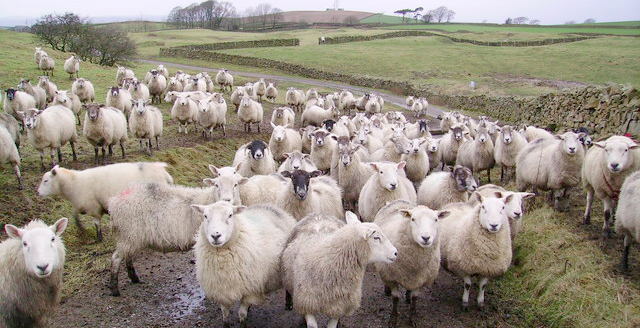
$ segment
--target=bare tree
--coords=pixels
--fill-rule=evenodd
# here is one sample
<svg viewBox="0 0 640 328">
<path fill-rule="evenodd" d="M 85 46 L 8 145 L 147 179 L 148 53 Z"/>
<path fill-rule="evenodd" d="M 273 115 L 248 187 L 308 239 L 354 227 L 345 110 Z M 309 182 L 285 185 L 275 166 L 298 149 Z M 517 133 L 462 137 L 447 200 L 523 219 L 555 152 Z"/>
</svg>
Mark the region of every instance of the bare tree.
<svg viewBox="0 0 640 328">
<path fill-rule="evenodd" d="M 596 23 L 596 20 L 592 18 L 589 18 L 587 19 L 582 23 L 587 24 L 591 24 Z"/>
<path fill-rule="evenodd" d="M 431 23 L 432 22 L 434 18 L 433 17 L 433 10 L 428 10 L 427 13 L 422 16 L 422 18 L 423 22 L 427 23 Z"/>
<path fill-rule="evenodd" d="M 256 21 L 260 23 L 261 24 L 263 29 L 266 28 L 267 23 L 269 20 L 269 15 L 271 12 L 272 8 L 270 4 L 266 3 L 259 3 L 255 8 L 252 15 L 256 16 Z"/>
<path fill-rule="evenodd" d="M 351 26 L 355 25 L 358 21 L 357 17 L 353 16 L 355 15 L 351 15 L 347 17 L 346 17 L 343 22 L 346 25 Z"/>
<path fill-rule="evenodd" d="M 423 7 L 419 7 L 413 10 L 413 16 L 416 23 L 417 23 L 422 15 L 421 13 L 424 9 Z"/>
<path fill-rule="evenodd" d="M 272 28 L 276 28 L 278 22 L 282 20 L 283 17 L 282 10 L 278 8 L 273 8 L 271 11 L 270 16 L 270 20 L 272 24 Z"/>
<path fill-rule="evenodd" d="M 63 51 L 67 51 L 73 40 L 85 33 L 87 28 L 88 20 L 81 18 L 78 15 L 68 12 L 63 15 L 57 15 L 49 14 L 42 17 L 31 27 L 32 32 L 42 41 L 52 46 L 53 49 Z"/>
<path fill-rule="evenodd" d="M 441 6 L 431 11 L 432 16 L 433 14 L 433 19 L 440 23 L 447 17 L 447 13 L 449 10 L 447 7 L 443 6 Z"/>
<path fill-rule="evenodd" d="M 409 13 L 413 12 L 413 10 L 409 9 L 400 9 L 402 10 L 397 10 L 393 12 L 396 14 L 402 15 L 402 23 L 405 23 L 405 16 Z"/>
<path fill-rule="evenodd" d="M 526 17 L 522 16 L 518 17 L 517 17 L 512 20 L 512 23 L 515 24 L 522 25 L 520 24 L 525 24 L 530 20 Z"/>
<path fill-rule="evenodd" d="M 454 18 L 455 14 L 456 13 L 452 10 L 448 9 L 445 16 L 446 16 L 446 22 L 448 23 Z"/>
<path fill-rule="evenodd" d="M 529 21 L 529 24 L 532 25 L 538 25 L 540 24 L 540 20 L 536 19 L 533 19 Z"/>
<path fill-rule="evenodd" d="M 507 25 L 512 24 L 512 19 L 510 18 L 508 18 L 506 19 L 504 24 Z"/>
</svg>

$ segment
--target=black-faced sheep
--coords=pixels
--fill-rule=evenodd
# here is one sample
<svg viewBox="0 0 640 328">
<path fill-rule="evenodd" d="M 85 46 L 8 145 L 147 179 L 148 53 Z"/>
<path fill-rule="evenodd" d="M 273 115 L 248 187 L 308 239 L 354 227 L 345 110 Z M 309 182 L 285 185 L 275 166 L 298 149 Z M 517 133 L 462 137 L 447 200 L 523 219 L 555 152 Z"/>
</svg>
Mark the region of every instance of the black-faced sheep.
<svg viewBox="0 0 640 328">
<path fill-rule="evenodd" d="M 259 140 L 255 140 L 251 142 L 243 145 L 236 151 L 233 162 L 233 166 L 243 163 L 237 173 L 246 177 L 251 177 L 255 175 L 266 175 L 277 172 L 277 165 L 269 149 L 268 144 Z"/>
<path fill-rule="evenodd" d="M 286 189 L 277 199 L 277 205 L 298 220 L 309 214 L 314 213 L 332 215 L 338 217 L 342 217 L 343 213 L 342 200 L 342 190 L 334 179 L 323 175 L 320 171 L 309 172 L 301 170 L 296 170 L 292 172 L 284 171 L 279 174 L 286 178 Z"/>
</svg>

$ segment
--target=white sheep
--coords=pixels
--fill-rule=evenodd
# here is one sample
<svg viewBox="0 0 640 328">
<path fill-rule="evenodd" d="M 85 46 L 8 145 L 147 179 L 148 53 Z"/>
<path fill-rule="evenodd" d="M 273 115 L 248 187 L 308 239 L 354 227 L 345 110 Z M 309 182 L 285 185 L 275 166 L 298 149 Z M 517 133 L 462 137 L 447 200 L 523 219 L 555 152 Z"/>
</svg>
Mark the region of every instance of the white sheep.
<svg viewBox="0 0 640 328">
<path fill-rule="evenodd" d="M 167 83 L 166 93 L 174 91 L 177 92 L 183 92 L 183 87 L 182 83 L 180 83 L 176 77 L 170 77 Z"/>
<path fill-rule="evenodd" d="M 227 86 L 229 88 L 229 92 L 231 92 L 232 88 L 233 88 L 234 80 L 233 76 L 229 73 L 227 69 L 222 69 L 220 70 L 219 70 L 215 77 L 215 80 L 218 85 L 220 85 L 221 91 L 224 92 Z"/>
<path fill-rule="evenodd" d="M 402 135 L 397 136 L 389 138 L 384 144 L 383 148 L 378 149 L 371 153 L 370 158 L 371 161 L 386 161 L 397 162 L 401 161 L 404 155 L 408 155 L 413 149 L 413 145 L 411 141 L 402 134 Z"/>
<path fill-rule="evenodd" d="M 36 66 L 37 65 L 39 65 L 41 56 L 44 54 L 45 54 L 49 55 L 40 47 L 35 47 L 34 58 Z"/>
<path fill-rule="evenodd" d="M 354 141 L 359 144 L 363 145 L 369 153 L 372 153 L 384 147 L 383 141 L 378 138 L 374 136 L 372 130 L 364 127 L 363 127 L 355 132 L 355 136 Z"/>
<path fill-rule="evenodd" d="M 36 108 L 41 109 L 46 108 L 47 102 L 47 95 L 44 89 L 37 85 L 35 86 L 31 85 L 30 80 L 26 79 L 22 79 L 17 86 L 17 90 L 23 91 L 33 96 L 36 101 Z"/>
<path fill-rule="evenodd" d="M 521 132 L 528 142 L 532 142 L 538 139 L 551 140 L 555 139 L 555 136 L 550 132 L 544 129 L 535 127 L 536 126 L 526 126 Z"/>
<path fill-rule="evenodd" d="M 42 111 L 33 108 L 18 113 L 23 116 L 23 123 L 27 131 L 27 136 L 33 146 L 39 151 L 40 155 L 42 169 L 45 169 L 44 160 L 44 148 L 50 147 L 51 166 L 54 166 L 54 156 L 57 150 L 58 156 L 58 161 L 62 162 L 62 154 L 60 148 L 69 141 L 71 148 L 74 162 L 77 158 L 75 148 L 75 144 L 77 140 L 77 132 L 75 126 L 75 116 L 71 110 L 61 105 L 54 105 Z"/>
<path fill-rule="evenodd" d="M 157 108 L 153 106 L 148 106 L 148 101 L 138 100 L 134 101 L 130 101 L 133 103 L 133 109 L 129 117 L 128 124 L 129 130 L 134 138 L 146 139 L 144 148 L 150 156 L 152 153 L 152 139 L 156 139 L 156 150 L 159 150 L 159 137 L 162 136 L 163 128 L 163 120 L 161 111 Z M 140 140 L 141 149 L 142 147 L 142 140 Z"/>
<path fill-rule="evenodd" d="M 340 188 L 335 180 L 327 176 L 322 176 L 320 171 L 316 170 L 311 172 L 300 170 L 288 171 L 279 172 L 283 177 L 288 178 L 285 185 L 285 190 L 279 193 L 276 202 L 278 206 L 293 216 L 296 220 L 300 220 L 307 215 L 313 213 L 317 213 L 331 215 L 338 217 L 342 217 L 344 213 L 342 205 L 342 188 Z"/>
<path fill-rule="evenodd" d="M 443 133 L 448 133 L 451 128 L 454 125 L 458 122 L 453 113 L 454 112 L 444 112 L 441 118 L 440 124 L 440 128 Z"/>
<path fill-rule="evenodd" d="M 304 154 L 300 151 L 295 151 L 284 154 L 285 159 L 279 167 L 277 171 L 279 173 L 286 171 L 303 170 L 309 172 L 317 170 L 317 168 L 311 159 L 309 154 Z"/>
<path fill-rule="evenodd" d="M 153 182 L 165 184 L 173 183 L 173 179 L 166 171 L 167 164 L 159 162 L 151 163 L 121 163 L 80 170 L 67 169 L 57 166 L 44 174 L 37 191 L 39 196 L 44 197 L 57 195 L 69 200 L 74 209 L 74 219 L 82 234 L 85 230 L 80 220 L 80 214 L 86 214 L 92 216 L 96 231 L 98 241 L 102 241 L 102 232 L 100 226 L 100 219 L 108 210 L 108 200 L 119 193 L 132 183 L 139 182 Z"/>
<path fill-rule="evenodd" d="M 178 133 L 181 133 L 183 128 L 186 135 L 188 132 L 188 125 L 193 123 L 194 127 L 197 117 L 198 110 L 198 106 L 195 101 L 190 98 L 189 95 L 184 94 L 180 94 L 175 101 L 171 109 L 170 114 L 171 118 L 178 121 Z M 197 133 L 197 127 L 195 127 L 196 131 Z"/>
<path fill-rule="evenodd" d="M 324 121 L 328 119 L 336 119 L 339 115 L 337 108 L 328 109 L 324 109 L 323 107 L 312 105 L 314 106 L 306 107 L 301 116 L 301 126 L 314 125 L 312 126 L 321 127 Z"/>
<path fill-rule="evenodd" d="M 305 126 L 307 127 L 300 128 L 299 131 L 301 135 L 302 139 L 302 144 L 303 152 L 309 154 L 311 150 L 312 140 L 313 136 L 312 135 L 314 131 L 319 129 L 313 126 Z"/>
<path fill-rule="evenodd" d="M 83 128 L 83 134 L 94 148 L 95 155 L 94 160 L 98 164 L 98 149 L 102 148 L 102 164 L 105 164 L 105 148 L 109 149 L 109 155 L 113 154 L 112 145 L 120 145 L 122 153 L 122 158 L 126 159 L 125 147 L 128 141 L 127 126 L 127 121 L 125 115 L 118 109 L 111 107 L 106 107 L 103 105 L 93 103 L 85 105 L 86 111 Z"/>
<path fill-rule="evenodd" d="M 290 107 L 295 109 L 299 112 L 301 111 L 305 104 L 306 99 L 305 94 L 302 90 L 297 89 L 293 87 L 289 87 L 285 95 L 285 103 Z"/>
<path fill-rule="evenodd" d="M 377 212 L 388 202 L 401 199 L 416 203 L 416 192 L 410 180 L 403 176 L 406 162 L 375 162 L 369 164 L 375 172 L 367 181 L 361 190 L 358 201 L 358 212 L 363 221 L 368 222 L 373 221 Z"/>
<path fill-rule="evenodd" d="M 348 115 L 350 115 L 351 111 L 351 110 L 356 108 L 356 102 L 355 104 L 356 99 L 355 97 L 350 91 L 346 90 L 342 90 L 339 95 L 339 108 L 342 110 L 346 110 L 348 111 Z"/>
<path fill-rule="evenodd" d="M 449 215 L 449 211 L 435 211 L 425 206 L 417 206 L 405 200 L 397 200 L 386 205 L 377 213 L 374 222 L 389 239 L 392 244 L 397 248 L 398 254 L 396 261 L 389 263 L 375 263 L 374 267 L 386 287 L 390 289 L 393 300 L 393 305 L 388 326 L 397 327 L 398 302 L 401 295 L 398 287 L 404 287 L 407 291 L 410 302 L 409 322 L 415 327 L 416 301 L 422 288 L 432 286 L 439 272 L 441 258 L 440 253 L 439 220 L 444 219 Z"/>
<path fill-rule="evenodd" d="M 415 185 L 419 184 L 427 176 L 430 167 L 429 158 L 424 146 L 427 141 L 425 138 L 416 138 L 411 140 L 412 149 L 409 153 L 402 155 L 401 160 L 406 162 L 405 170 L 407 178 Z"/>
<path fill-rule="evenodd" d="M 334 230 L 330 227 L 319 231 L 309 227 L 302 229 L 308 233 L 298 233 L 295 229 L 290 240 L 283 253 L 282 268 L 284 275 L 283 284 L 292 297 L 293 309 L 305 317 L 308 328 L 318 328 L 315 316 L 322 313 L 330 318 L 327 328 L 337 328 L 339 319 L 351 314 L 359 308 L 362 296 L 362 284 L 366 267 L 370 263 L 382 262 L 387 263 L 393 262 L 397 256 L 397 250 L 374 223 L 360 223 L 354 213 L 346 212 L 346 224 Z M 338 223 L 329 223 L 334 226 Z"/>
<path fill-rule="evenodd" d="M 637 214 L 640 213 L 640 204 L 638 201 L 640 198 L 640 171 L 637 171 L 627 176 L 621 188 L 615 215 L 615 229 L 617 233 L 624 236 L 624 244 L 623 254 L 621 262 L 621 266 L 624 271 L 628 270 L 628 258 L 631 244 L 635 241 L 640 243 L 640 216 Z"/>
<path fill-rule="evenodd" d="M 556 210 L 563 211 L 568 210 L 568 191 L 580 183 L 580 173 L 584 158 L 584 149 L 579 139 L 585 134 L 579 134 L 569 131 L 552 140 L 538 139 L 530 143 L 520 151 L 516 159 L 516 183 L 518 191 L 524 191 L 531 188 L 535 194 L 537 189 L 554 191 L 554 206 Z"/>
<path fill-rule="evenodd" d="M 107 93 L 105 102 L 106 106 L 113 107 L 119 109 L 124 113 L 126 117 L 129 117 L 132 111 L 133 104 L 131 94 L 127 89 L 114 86 L 109 88 Z"/>
<path fill-rule="evenodd" d="M 432 137 L 430 130 L 428 125 L 429 121 L 424 119 L 420 119 L 414 123 L 407 123 L 405 126 L 405 134 L 408 138 L 413 139 L 422 137 L 427 139 Z"/>
<path fill-rule="evenodd" d="M 82 104 L 78 96 L 70 90 L 57 90 L 54 98 L 50 105 L 62 105 L 72 110 L 76 116 L 77 120 L 77 124 L 80 125 L 80 113 L 82 108 Z"/>
<path fill-rule="evenodd" d="M 444 205 L 456 202 L 467 202 L 469 194 L 476 190 L 478 185 L 470 169 L 460 166 L 455 166 L 451 172 L 444 171 L 440 172 L 434 172 L 426 176 L 421 183 L 417 193 L 417 204 L 421 205 L 425 205 L 432 209 L 442 209 Z"/>
<path fill-rule="evenodd" d="M 19 149 L 21 143 L 21 139 L 20 124 L 13 116 L 7 113 L 0 113 L 0 126 L 3 126 L 8 131 L 11 138 L 17 149 Z"/>
<path fill-rule="evenodd" d="M 11 88 L 5 90 L 6 95 L 3 101 L 3 105 L 4 111 L 8 114 L 12 115 L 18 121 L 22 122 L 22 117 L 17 113 L 36 107 L 36 102 L 35 98 L 26 92 L 18 90 Z"/>
<path fill-rule="evenodd" d="M 49 74 L 49 72 L 51 76 L 54 76 L 55 63 L 54 59 L 49 56 L 46 54 L 42 54 L 40 58 L 39 67 L 47 77 Z"/>
<path fill-rule="evenodd" d="M 81 102 L 85 103 L 88 102 L 95 102 L 95 93 L 93 85 L 90 81 L 83 78 L 78 78 L 73 82 L 71 91 L 78 96 Z"/>
<path fill-rule="evenodd" d="M 484 197 L 495 197 L 500 198 L 511 195 L 513 196 L 505 203 L 505 210 L 509 220 L 510 234 L 512 241 L 516 235 L 520 232 L 522 224 L 522 217 L 524 213 L 523 202 L 524 200 L 535 196 L 533 193 L 508 191 L 502 187 L 491 184 L 486 184 L 477 188 L 475 192 L 480 194 Z M 468 203 L 473 205 L 477 203 L 476 197 L 470 197 Z"/>
<path fill-rule="evenodd" d="M 258 132 L 260 132 L 260 124 L 262 123 L 264 112 L 262 105 L 258 102 L 253 100 L 249 95 L 244 95 L 241 99 L 237 114 L 239 119 L 244 125 L 244 132 L 251 132 L 251 124 L 253 123 L 257 125 Z"/>
<path fill-rule="evenodd" d="M 135 78 L 135 74 L 132 70 L 122 66 L 117 65 L 116 77 L 116 81 L 117 85 L 122 86 L 123 86 L 123 83 L 126 78 Z"/>
<path fill-rule="evenodd" d="M 408 108 L 411 108 L 415 102 L 416 99 L 415 96 L 410 95 L 405 98 L 405 103 Z"/>
<path fill-rule="evenodd" d="M 333 157 L 337 150 L 337 142 L 332 138 L 330 133 L 323 129 L 316 129 L 311 135 L 312 139 L 310 155 L 311 159 L 318 169 L 328 173 L 331 168 L 333 163 Z"/>
<path fill-rule="evenodd" d="M 441 157 L 439 145 L 441 139 L 437 138 L 428 138 L 426 146 L 426 152 L 429 159 L 429 171 L 431 171 L 440 165 L 441 161 Z"/>
<path fill-rule="evenodd" d="M 456 155 L 456 165 L 461 165 L 469 168 L 480 177 L 483 169 L 487 171 L 487 178 L 489 183 L 491 183 L 490 175 L 490 170 L 495 165 L 494 152 L 494 144 L 486 129 L 479 127 L 476 131 L 476 135 L 473 140 L 469 140 L 461 144 Z"/>
<path fill-rule="evenodd" d="M 425 116 L 428 110 L 428 106 L 429 104 L 426 98 L 422 97 L 419 98 L 414 100 L 413 104 L 410 106 L 410 110 L 414 112 L 415 112 L 414 116 L 417 117 Z"/>
<path fill-rule="evenodd" d="M 232 166 L 236 166 L 241 163 L 243 163 L 237 173 L 246 177 L 251 177 L 255 175 L 266 175 L 277 172 L 277 165 L 269 149 L 268 144 L 259 140 L 255 140 L 251 142 L 243 145 L 236 151 Z"/>
<path fill-rule="evenodd" d="M 148 87 L 140 80 L 134 79 L 133 81 L 128 88 L 129 93 L 130 93 L 133 100 L 137 100 L 139 99 L 146 100 L 150 99 L 150 92 Z"/>
<path fill-rule="evenodd" d="M 185 84 L 184 90 L 185 92 L 192 91 L 197 91 L 206 92 L 207 90 L 206 85 L 206 81 L 205 80 L 201 78 L 193 77 L 188 80 L 186 86 Z"/>
<path fill-rule="evenodd" d="M 242 86 L 237 86 L 235 90 L 232 93 L 230 97 L 230 101 L 235 107 L 235 111 L 237 114 L 238 108 L 239 110 L 240 103 L 243 97 L 247 94 L 245 88 Z"/>
<path fill-rule="evenodd" d="M 10 163 L 15 174 L 17 178 L 18 184 L 18 189 L 23 190 L 23 183 L 20 171 L 20 156 L 17 147 L 11 134 L 6 127 L 2 124 L 0 124 L 0 163 Z"/>
<path fill-rule="evenodd" d="M 48 76 L 40 76 L 37 85 L 44 89 L 47 95 L 47 102 L 51 102 L 52 101 L 56 91 L 58 90 L 57 86 L 52 82 L 50 81 Z"/>
<path fill-rule="evenodd" d="M 496 140 L 494 147 L 494 156 L 496 164 L 501 167 L 501 181 L 505 182 L 507 177 L 509 168 L 515 168 L 517 154 L 526 146 L 527 142 L 525 138 L 514 128 L 508 125 L 505 125 L 500 128 L 500 132 Z"/>
<path fill-rule="evenodd" d="M 39 220 L 33 220 L 23 228 L 19 228 L 11 224 L 6 224 L 4 228 L 9 238 L 0 244 L 0 283 L 2 287 L 0 291 L 0 327 L 12 328 L 33 327 L 45 327 L 49 318 L 59 304 L 63 287 L 63 278 L 65 258 L 65 247 L 60 237 L 66 228 L 68 222 L 67 218 L 61 218 L 50 226 Z"/>
<path fill-rule="evenodd" d="M 151 76 L 149 81 L 147 85 L 152 102 L 153 103 L 161 103 L 163 98 L 162 96 L 167 88 L 167 80 L 165 76 L 161 74 L 156 70 L 151 70 Z"/>
<path fill-rule="evenodd" d="M 278 107 L 273 110 L 271 118 L 271 123 L 276 125 L 287 126 L 287 125 L 293 127 L 295 122 L 295 112 L 291 108 L 287 107 Z"/>
<path fill-rule="evenodd" d="M 370 114 L 380 113 L 382 110 L 382 106 L 380 102 L 377 97 L 371 97 L 365 106 L 365 113 Z"/>
<path fill-rule="evenodd" d="M 486 285 L 489 279 L 504 274 L 510 266 L 512 258 L 512 247 L 508 220 L 505 209 L 505 205 L 513 195 L 500 198 L 483 197 L 479 193 L 475 193 L 478 204 L 471 206 L 467 204 L 452 204 L 443 208 L 451 212 L 448 218 L 439 225 L 442 264 L 443 268 L 464 280 L 464 290 L 462 298 L 462 305 L 464 309 L 468 309 L 469 301 L 469 292 L 472 285 L 472 278 L 478 276 L 478 284 L 477 305 L 481 310 L 484 306 L 485 298 L 484 294 Z"/>
<path fill-rule="evenodd" d="M 594 146 L 589 149 L 584 158 L 581 175 L 583 186 L 587 193 L 585 213 L 584 214 L 584 223 L 589 225 L 594 195 L 602 201 L 604 209 L 604 217 L 603 232 L 608 235 L 610 232 L 610 219 L 612 218 L 621 187 L 627 176 L 640 169 L 640 149 L 636 143 L 630 138 L 623 136 L 612 136 L 604 141 L 593 143 Z"/>
<path fill-rule="evenodd" d="M 265 94 L 266 98 L 272 102 L 276 102 L 275 101 L 278 96 L 278 90 L 273 83 L 274 82 L 269 82 L 266 88 L 266 92 Z"/>
<path fill-rule="evenodd" d="M 230 309 L 236 302 L 240 303 L 238 314 L 241 326 L 245 326 L 249 307 L 261 303 L 269 293 L 279 289 L 282 284 L 280 265 L 280 256 L 290 235 L 296 224 L 296 220 L 288 214 L 277 208 L 265 205 L 246 206 L 234 206 L 227 202 L 220 201 L 209 205 L 192 205 L 191 207 L 202 214 L 204 218 L 197 233 L 194 249 L 196 266 L 196 276 L 206 298 L 219 304 L 225 327 L 230 325 Z"/>
<path fill-rule="evenodd" d="M 220 93 L 214 93 L 210 99 L 197 101 L 198 111 L 196 118 L 197 123 L 203 128 L 203 137 L 208 140 L 212 135 L 214 128 L 221 127 L 224 136 L 226 136 L 225 128 L 227 107 L 226 102 Z"/>
<path fill-rule="evenodd" d="M 163 64 L 159 64 L 156 69 L 157 70 L 159 74 L 163 75 L 166 79 L 169 78 L 169 74 L 168 70 Z"/>
<path fill-rule="evenodd" d="M 181 96 L 186 96 L 190 98 L 191 100 L 195 101 L 202 100 L 206 100 L 212 97 L 214 95 L 213 94 L 205 92 L 199 91 L 184 91 L 180 92 L 174 91 L 170 91 L 172 92 L 168 92 L 165 94 L 164 101 L 165 101 L 173 103 Z"/>
<path fill-rule="evenodd" d="M 460 147 L 465 141 L 470 140 L 470 137 L 465 132 L 465 130 L 462 125 L 455 125 L 441 138 L 440 147 L 441 160 L 442 165 L 454 165 L 456 161 L 458 151 Z"/>
<path fill-rule="evenodd" d="M 269 142 L 269 149 L 273 157 L 277 162 L 281 162 L 285 160 L 285 156 L 284 154 L 302 150 L 302 140 L 300 134 L 296 131 L 290 128 L 289 125 L 282 126 L 271 123 L 273 130 Z"/>
<path fill-rule="evenodd" d="M 368 180 L 374 173 L 373 168 L 368 164 L 362 161 L 362 157 L 357 155 L 358 150 L 362 148 L 362 145 L 352 144 L 343 147 L 339 147 L 338 152 L 338 165 L 336 173 L 332 173 L 339 185 L 343 190 L 343 200 L 345 208 L 355 211 L 358 207 L 358 201 L 362 188 Z"/>
<path fill-rule="evenodd" d="M 72 56 L 65 60 L 64 64 L 64 68 L 65 72 L 69 74 L 69 80 L 73 79 L 73 75 L 75 74 L 77 79 L 79 76 L 80 62 L 81 60 L 77 55 L 73 54 Z"/>
<path fill-rule="evenodd" d="M 208 188 L 198 188 L 152 183 L 141 183 L 131 185 L 115 196 L 110 198 L 108 205 L 116 244 L 116 248 L 112 256 L 109 287 L 113 296 L 119 296 L 118 275 L 123 259 L 127 268 L 128 275 L 132 283 L 140 282 L 133 265 L 134 258 L 145 248 L 168 251 L 185 251 L 190 249 L 195 243 L 194 237 L 202 221 L 202 214 L 191 207 L 192 204 L 210 204 L 220 200 L 226 201 L 236 205 L 240 203 L 239 186 L 248 180 L 237 175 L 227 175 L 211 179 L 203 179 Z"/>
<path fill-rule="evenodd" d="M 267 86 L 264 80 L 264 78 L 260 78 L 258 81 L 253 84 L 255 94 L 257 95 L 259 103 L 260 102 L 262 102 L 262 97 L 265 96 Z"/>
</svg>

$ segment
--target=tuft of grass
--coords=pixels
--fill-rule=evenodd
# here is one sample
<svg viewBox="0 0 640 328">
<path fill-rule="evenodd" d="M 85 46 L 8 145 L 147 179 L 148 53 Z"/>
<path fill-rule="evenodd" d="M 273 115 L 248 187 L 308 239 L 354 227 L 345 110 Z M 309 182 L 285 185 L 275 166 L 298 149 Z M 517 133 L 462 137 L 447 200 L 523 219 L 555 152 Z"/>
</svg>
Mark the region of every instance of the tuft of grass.
<svg viewBox="0 0 640 328">
<path fill-rule="evenodd" d="M 575 221 L 575 217 L 558 213 L 548 206 L 542 206 L 525 215 L 523 232 L 517 236 L 514 242 L 516 250 L 515 258 L 516 264 L 502 278 L 495 281 L 495 288 L 503 301 L 511 300 L 516 302 L 509 307 L 521 316 L 527 324 L 533 326 L 540 322 L 552 327 L 638 327 L 640 323 L 640 294 L 630 281 L 613 273 L 611 268 L 615 267 L 619 258 L 613 258 L 602 252 L 597 240 L 592 239 L 587 232 L 571 223 Z"/>
</svg>

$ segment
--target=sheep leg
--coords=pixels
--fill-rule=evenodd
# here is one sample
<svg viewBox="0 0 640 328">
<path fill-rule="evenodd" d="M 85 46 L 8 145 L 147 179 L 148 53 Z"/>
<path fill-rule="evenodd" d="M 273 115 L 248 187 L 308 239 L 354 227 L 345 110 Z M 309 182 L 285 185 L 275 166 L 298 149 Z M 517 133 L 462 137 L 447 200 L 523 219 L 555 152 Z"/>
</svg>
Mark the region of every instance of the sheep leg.
<svg viewBox="0 0 640 328">
<path fill-rule="evenodd" d="M 230 307 L 224 306 L 225 305 L 220 305 L 221 313 L 222 311 L 223 321 L 223 327 L 226 328 L 230 328 L 231 326 L 230 320 L 229 319 L 230 311 Z"/>
<path fill-rule="evenodd" d="M 610 237 L 611 233 L 610 225 L 611 217 L 613 213 L 613 208 L 615 208 L 615 203 L 613 200 L 609 199 L 603 199 L 604 214 L 603 233 L 603 237 L 607 238 Z"/>
<path fill-rule="evenodd" d="M 97 147 L 94 147 L 94 164 L 97 164 L 98 163 L 99 151 Z"/>
<path fill-rule="evenodd" d="M 485 277 L 482 277 L 479 281 L 478 286 L 479 284 L 479 289 L 477 297 L 477 301 L 479 310 L 482 310 L 484 307 L 484 302 L 485 298 L 484 295 L 485 291 L 485 287 L 488 282 L 489 278 Z"/>
<path fill-rule="evenodd" d="M 103 237 L 100 224 L 100 217 L 95 217 L 94 216 L 93 221 L 96 231 L 96 241 L 98 242 L 102 242 L 103 238 Z"/>
<path fill-rule="evenodd" d="M 17 163 L 13 163 L 12 165 L 13 169 L 18 181 L 18 189 L 22 190 L 23 188 L 23 180 L 22 180 L 19 166 Z"/>
<path fill-rule="evenodd" d="M 406 304 L 410 304 L 411 302 L 412 296 L 412 292 L 408 290 L 407 290 L 405 294 L 405 302 Z"/>
<path fill-rule="evenodd" d="M 161 149 L 159 147 L 159 138 L 158 136 L 154 137 L 156 138 L 156 150 L 157 150 Z M 151 139 L 149 139 L 150 144 L 151 146 Z"/>
<path fill-rule="evenodd" d="M 399 301 L 399 297 L 398 297 L 394 295 L 392 298 L 392 308 L 389 321 L 389 326 L 392 327 L 397 327 L 398 309 L 397 311 Z"/>
<path fill-rule="evenodd" d="M 314 315 L 312 314 L 306 314 L 305 317 L 307 328 L 318 328 L 318 325 Z"/>
<path fill-rule="evenodd" d="M 113 149 L 112 144 L 109 144 L 108 147 L 109 155 L 110 157 L 113 156 Z"/>
<path fill-rule="evenodd" d="M 226 137 L 226 132 L 225 127 L 223 124 L 222 127 L 223 137 Z"/>
<path fill-rule="evenodd" d="M 238 310 L 238 315 L 240 322 L 240 327 L 242 328 L 246 328 L 247 326 L 247 321 L 248 311 L 251 305 L 252 304 L 247 304 L 243 301 L 242 300 Z"/>
<path fill-rule="evenodd" d="M 621 266 L 623 271 L 627 271 L 628 269 L 628 259 L 630 248 L 630 246 L 632 242 L 632 238 L 629 233 L 625 232 L 624 237 L 624 243 L 623 254 L 621 262 Z"/>
<path fill-rule="evenodd" d="M 418 323 L 415 321 L 416 309 L 417 299 L 417 295 L 414 294 L 416 293 L 412 293 L 411 301 L 410 305 L 409 320 L 411 326 L 414 327 L 418 327 Z"/>
<path fill-rule="evenodd" d="M 287 311 L 291 311 L 292 309 L 293 304 L 292 297 L 291 293 L 289 291 L 285 291 L 285 310 Z"/>
<path fill-rule="evenodd" d="M 80 220 L 80 214 L 78 210 L 74 211 L 74 221 L 79 234 L 83 239 L 86 238 L 87 233 L 85 228 Z"/>
<path fill-rule="evenodd" d="M 52 148 L 51 147 L 50 154 L 50 167 L 53 167 L 55 164 L 55 157 L 56 149 Z"/>
<path fill-rule="evenodd" d="M 128 275 L 130 279 L 131 283 L 140 283 L 140 281 L 135 271 L 135 269 L 133 265 L 133 259 L 131 256 L 127 256 L 125 264 L 126 266 Z"/>
<path fill-rule="evenodd" d="M 46 171 L 46 168 L 44 164 L 44 150 L 40 150 L 41 167 L 42 170 L 45 171 Z"/>
<path fill-rule="evenodd" d="M 122 153 L 122 159 L 126 159 L 126 155 L 124 145 L 121 141 L 120 145 Z"/>
<path fill-rule="evenodd" d="M 105 165 L 106 163 L 106 153 L 104 145 L 102 148 L 101 146 L 102 158 L 102 165 Z"/>
<path fill-rule="evenodd" d="M 584 188 L 587 189 L 587 194 L 585 211 L 583 219 L 583 224 L 590 224 L 591 211 L 592 207 L 594 192 L 593 188 L 588 187 Z"/>
<path fill-rule="evenodd" d="M 110 281 L 111 296 L 120 296 L 118 285 L 118 275 L 120 266 L 122 259 L 120 253 L 117 249 L 112 256 L 111 263 L 110 276 L 111 274 Z"/>
<path fill-rule="evenodd" d="M 487 173 L 488 183 L 491 183 L 491 169 L 489 168 L 487 168 Z"/>
<path fill-rule="evenodd" d="M 72 155 L 73 161 L 77 161 L 77 156 L 75 146 L 75 142 L 71 142 L 70 140 L 70 144 L 72 151 Z"/>
<path fill-rule="evenodd" d="M 468 311 L 469 301 L 469 295 L 470 289 L 472 285 L 471 277 L 469 276 L 465 276 L 464 278 L 463 276 L 464 286 L 464 290 L 462 298 L 462 306 L 464 311 Z"/>
<path fill-rule="evenodd" d="M 327 325 L 327 328 L 337 328 L 339 323 L 339 319 L 334 318 L 330 318 L 330 319 Z"/>
</svg>

